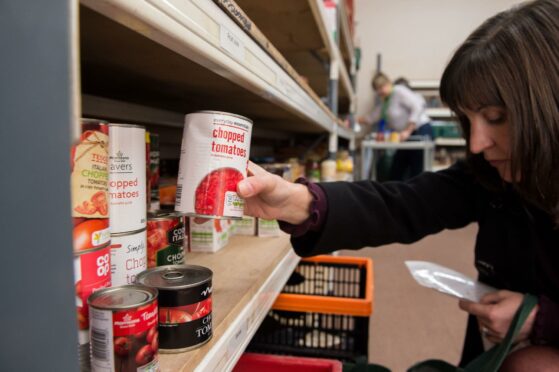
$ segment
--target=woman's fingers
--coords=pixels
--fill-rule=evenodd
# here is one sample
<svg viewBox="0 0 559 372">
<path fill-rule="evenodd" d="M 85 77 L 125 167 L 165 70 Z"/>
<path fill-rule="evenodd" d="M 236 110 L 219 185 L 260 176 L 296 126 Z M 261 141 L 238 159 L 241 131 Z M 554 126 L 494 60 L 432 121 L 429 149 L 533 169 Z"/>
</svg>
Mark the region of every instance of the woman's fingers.
<svg viewBox="0 0 559 372">
<path fill-rule="evenodd" d="M 266 172 L 262 175 L 256 175 L 245 179 L 239 182 L 237 186 L 237 191 L 238 195 L 242 198 L 249 198 L 260 194 L 260 193 L 273 191 L 276 185 L 276 178 Z"/>
<path fill-rule="evenodd" d="M 251 161 L 249 161 L 248 166 L 248 175 L 251 176 L 264 175 L 269 173 L 264 169 Z"/>
</svg>

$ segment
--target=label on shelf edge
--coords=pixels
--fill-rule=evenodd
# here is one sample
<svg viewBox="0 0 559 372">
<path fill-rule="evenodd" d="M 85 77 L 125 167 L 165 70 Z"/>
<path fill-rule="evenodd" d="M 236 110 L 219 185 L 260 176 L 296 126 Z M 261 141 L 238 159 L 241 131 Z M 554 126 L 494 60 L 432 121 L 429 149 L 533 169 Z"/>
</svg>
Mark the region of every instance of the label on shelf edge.
<svg viewBox="0 0 559 372">
<path fill-rule="evenodd" d="M 244 46 L 240 40 L 228 29 L 224 25 L 220 25 L 220 46 L 239 61 L 239 62 L 243 63 L 245 58 L 245 50 Z"/>
</svg>

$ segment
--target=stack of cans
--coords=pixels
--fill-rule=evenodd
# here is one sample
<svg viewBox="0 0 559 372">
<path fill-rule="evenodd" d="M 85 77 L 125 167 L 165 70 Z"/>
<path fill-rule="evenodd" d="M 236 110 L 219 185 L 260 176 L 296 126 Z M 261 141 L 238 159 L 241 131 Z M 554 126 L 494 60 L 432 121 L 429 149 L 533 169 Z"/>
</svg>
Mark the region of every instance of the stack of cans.
<svg viewBox="0 0 559 372">
<path fill-rule="evenodd" d="M 136 125 L 124 124 L 109 124 L 110 153 L 109 158 L 109 207 L 111 218 L 111 270 L 113 286 L 125 285 L 134 283 L 136 275 L 147 268 L 146 215 L 147 210 L 146 187 L 146 132 L 144 127 Z"/>
<path fill-rule="evenodd" d="M 93 292 L 111 285 L 110 257 L 110 240 L 108 194 L 108 164 L 109 130 L 108 123 L 99 120 L 89 119 L 82 119 L 80 139 L 71 147 L 71 196 L 73 225 L 74 279 L 78 325 L 79 357 L 80 366 L 82 371 L 90 371 L 89 342 L 89 311 L 87 300 Z"/>
</svg>

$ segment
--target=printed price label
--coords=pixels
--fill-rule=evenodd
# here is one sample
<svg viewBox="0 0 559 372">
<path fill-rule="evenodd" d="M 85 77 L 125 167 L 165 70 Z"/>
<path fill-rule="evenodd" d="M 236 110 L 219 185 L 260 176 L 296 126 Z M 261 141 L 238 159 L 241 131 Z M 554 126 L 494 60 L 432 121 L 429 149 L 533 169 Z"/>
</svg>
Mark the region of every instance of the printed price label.
<svg viewBox="0 0 559 372">
<path fill-rule="evenodd" d="M 225 26 L 221 25 L 220 28 L 220 46 L 238 60 L 238 61 L 243 62 L 245 57 L 245 50 L 244 46 L 240 40 L 229 30 Z"/>
</svg>

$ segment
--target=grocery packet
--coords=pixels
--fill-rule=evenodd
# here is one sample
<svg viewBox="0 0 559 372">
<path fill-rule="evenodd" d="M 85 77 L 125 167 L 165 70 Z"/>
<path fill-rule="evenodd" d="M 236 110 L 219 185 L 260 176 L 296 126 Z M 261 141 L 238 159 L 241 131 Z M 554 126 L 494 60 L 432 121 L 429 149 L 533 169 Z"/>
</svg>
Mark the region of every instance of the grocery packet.
<svg viewBox="0 0 559 372">
<path fill-rule="evenodd" d="M 475 280 L 463 274 L 443 266 L 431 262 L 421 261 L 404 261 L 415 281 L 425 287 L 434 289 L 438 291 L 458 298 L 475 302 L 479 302 L 484 295 L 491 292 L 497 291 L 497 289 Z"/>
</svg>

